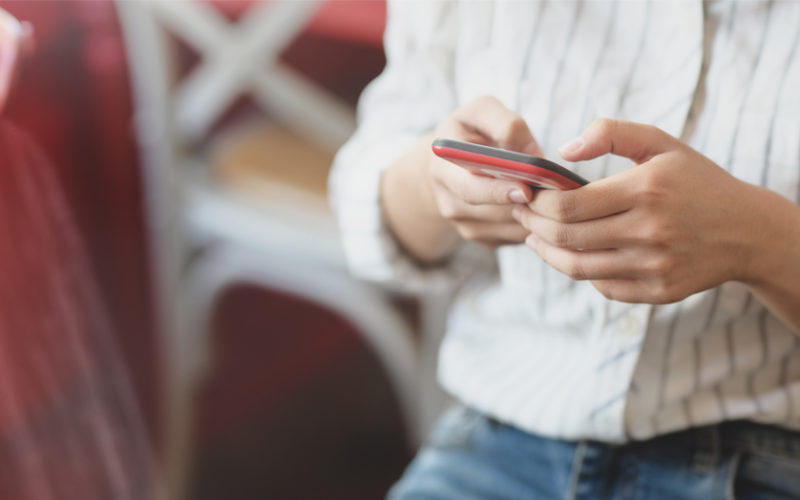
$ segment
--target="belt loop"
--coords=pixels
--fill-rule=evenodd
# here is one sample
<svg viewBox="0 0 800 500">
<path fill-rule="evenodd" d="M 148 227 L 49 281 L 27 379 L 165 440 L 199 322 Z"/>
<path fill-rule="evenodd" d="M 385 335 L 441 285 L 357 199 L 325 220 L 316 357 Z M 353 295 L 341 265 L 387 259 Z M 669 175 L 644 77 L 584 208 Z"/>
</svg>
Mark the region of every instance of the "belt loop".
<svg viewBox="0 0 800 500">
<path fill-rule="evenodd" d="M 733 455 L 727 468 L 725 484 L 725 500 L 735 500 L 735 482 L 742 456 L 742 452 L 738 452 Z"/>
<path fill-rule="evenodd" d="M 577 489 L 580 479 L 581 471 L 587 448 L 587 441 L 580 441 L 575 452 L 572 469 L 572 476 L 570 481 L 570 485 L 566 500 L 575 500 L 577 495 Z"/>
<path fill-rule="evenodd" d="M 697 429 L 698 437 L 698 444 L 694 456 L 694 468 L 699 471 L 704 472 L 708 472 L 714 469 L 718 465 L 721 455 L 721 446 L 719 429 L 718 425 L 712 425 L 704 428 Z"/>
<path fill-rule="evenodd" d="M 721 456 L 721 447 L 722 447 L 720 431 L 720 426 L 717 424 L 711 426 L 711 448 L 714 466 L 720 463 Z"/>
</svg>

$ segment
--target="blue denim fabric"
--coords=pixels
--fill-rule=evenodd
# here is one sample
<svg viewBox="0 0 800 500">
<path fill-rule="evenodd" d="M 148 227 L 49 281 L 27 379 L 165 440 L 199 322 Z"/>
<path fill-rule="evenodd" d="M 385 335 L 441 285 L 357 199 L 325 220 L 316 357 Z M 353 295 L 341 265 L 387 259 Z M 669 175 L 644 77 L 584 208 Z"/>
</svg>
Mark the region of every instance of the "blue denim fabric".
<svg viewBox="0 0 800 500">
<path fill-rule="evenodd" d="M 389 494 L 391 500 L 432 499 L 621 499 L 698 499 L 779 500 L 800 498 L 800 434 L 749 422 L 732 422 L 675 433 L 650 440 L 622 445 L 612 445 L 590 441 L 574 442 L 543 438 L 494 421 L 470 409 L 458 407 L 447 412 L 437 426 L 428 445 L 419 454 Z"/>
</svg>

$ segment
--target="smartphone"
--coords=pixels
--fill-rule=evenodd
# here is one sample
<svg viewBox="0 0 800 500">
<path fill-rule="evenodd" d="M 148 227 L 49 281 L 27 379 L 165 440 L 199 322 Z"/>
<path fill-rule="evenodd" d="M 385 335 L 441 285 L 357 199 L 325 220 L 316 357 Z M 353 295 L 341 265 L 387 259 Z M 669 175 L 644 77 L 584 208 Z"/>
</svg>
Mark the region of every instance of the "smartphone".
<svg viewBox="0 0 800 500">
<path fill-rule="evenodd" d="M 477 175 L 505 180 L 520 181 L 529 185 L 534 188 L 569 190 L 588 184 L 587 180 L 566 168 L 551 161 L 521 153 L 472 143 L 449 139 L 437 138 L 432 143 L 433 152 L 438 156 L 453 162 Z"/>
</svg>

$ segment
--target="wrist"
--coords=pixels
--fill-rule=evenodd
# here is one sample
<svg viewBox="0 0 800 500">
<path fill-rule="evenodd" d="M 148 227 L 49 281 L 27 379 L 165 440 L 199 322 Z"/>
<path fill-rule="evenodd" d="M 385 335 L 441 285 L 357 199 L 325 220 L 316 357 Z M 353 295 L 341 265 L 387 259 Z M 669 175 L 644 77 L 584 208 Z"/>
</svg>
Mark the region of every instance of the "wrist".
<svg viewBox="0 0 800 500">
<path fill-rule="evenodd" d="M 449 222 L 442 217 L 437 204 L 435 193 L 435 181 L 431 171 L 430 161 L 433 155 L 431 145 L 436 133 L 432 132 L 422 138 L 417 144 L 415 148 L 415 160 L 412 167 L 414 172 L 408 177 L 420 186 L 420 196 L 423 203 L 425 211 L 430 218 L 438 219 L 442 225 L 450 226 Z"/>
<path fill-rule="evenodd" d="M 763 304 L 783 322 L 800 335 L 800 310 L 797 306 L 800 301 L 800 207 L 777 194 L 763 188 L 757 188 L 760 192 L 754 200 L 753 211 L 757 213 L 757 221 L 760 225 L 754 227 L 756 238 L 751 239 L 753 243 L 751 253 L 747 261 L 747 272 L 742 281 L 758 299 Z"/>
<path fill-rule="evenodd" d="M 458 241 L 457 234 L 448 221 L 441 217 L 436 205 L 431 177 L 428 166 L 431 139 L 427 136 L 422 139 L 402 158 L 384 171 L 380 181 L 381 201 L 387 225 L 398 242 L 413 258 L 423 263 L 433 263 L 446 259 L 454 249 Z"/>
<path fill-rule="evenodd" d="M 776 193 L 762 187 L 749 185 L 755 191 L 751 202 L 745 209 L 749 211 L 750 224 L 744 228 L 746 239 L 742 275 L 739 280 L 756 291 L 767 289 L 779 290 L 787 279 L 798 273 L 798 263 L 800 263 L 800 208 Z"/>
</svg>

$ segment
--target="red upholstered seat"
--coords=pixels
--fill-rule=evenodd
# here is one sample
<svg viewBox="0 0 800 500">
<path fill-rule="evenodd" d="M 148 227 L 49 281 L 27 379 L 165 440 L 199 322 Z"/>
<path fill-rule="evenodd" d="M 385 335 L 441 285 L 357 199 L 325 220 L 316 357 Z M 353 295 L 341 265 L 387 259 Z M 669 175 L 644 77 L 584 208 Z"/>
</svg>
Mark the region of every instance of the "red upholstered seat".
<svg viewBox="0 0 800 500">
<path fill-rule="evenodd" d="M 385 26 L 386 8 L 385 0 L 360 0 L 354 1 L 330 0 L 321 3 L 316 14 L 306 28 L 306 32 L 342 40 L 380 47 Z M 263 0 L 206 0 L 218 10 L 230 18 L 237 18 L 254 4 Z"/>
<path fill-rule="evenodd" d="M 109 294 L 103 293 L 84 235 L 77 222 L 75 201 L 66 185 L 71 158 L 43 148 L 33 130 L 50 139 L 75 124 L 57 122 L 59 115 L 54 105 L 44 128 L 19 123 L 20 116 L 30 120 L 46 110 L 44 95 L 34 95 L 38 86 L 29 86 L 28 75 L 22 75 L 15 92 L 8 92 L 17 75 L 21 31 L 16 20 L 0 9 L 0 497 L 14 500 L 148 498 L 161 486 L 156 478 L 155 457 L 124 359 L 118 347 L 119 331 L 108 306 Z M 16 96 L 33 105 L 26 109 L 17 107 Z M 57 55 L 61 61 L 69 61 L 68 50 Z M 79 73 L 77 65 L 69 68 L 73 75 Z M 58 68 L 48 67 L 52 75 L 58 75 Z M 59 83 L 58 79 L 49 80 L 51 86 Z"/>
<path fill-rule="evenodd" d="M 0 297 L 0 491 L 3 497 L 15 500 L 141 498 L 153 486 L 154 458 L 127 372 L 117 348 L 115 335 L 75 221 L 53 166 L 25 132 L 0 117 Z"/>
</svg>

